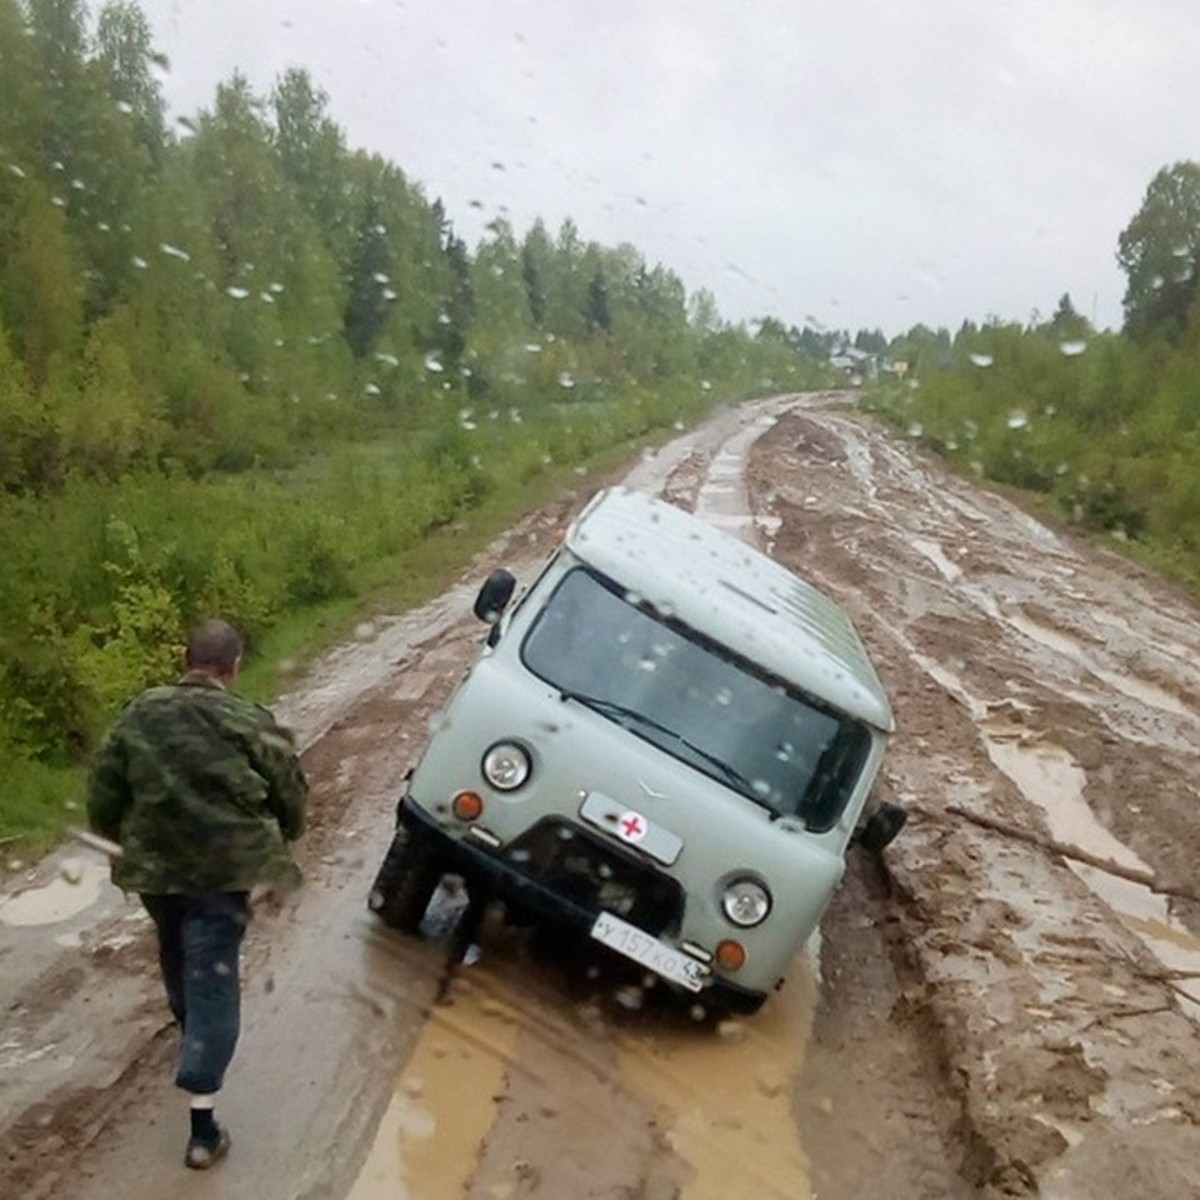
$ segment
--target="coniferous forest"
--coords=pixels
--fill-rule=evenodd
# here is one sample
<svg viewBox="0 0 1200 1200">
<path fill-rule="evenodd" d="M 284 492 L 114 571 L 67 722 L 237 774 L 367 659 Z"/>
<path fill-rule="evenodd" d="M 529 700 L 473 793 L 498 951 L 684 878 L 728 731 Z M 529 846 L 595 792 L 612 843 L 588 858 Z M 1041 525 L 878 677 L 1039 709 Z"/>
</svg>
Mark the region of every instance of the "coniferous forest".
<svg viewBox="0 0 1200 1200">
<path fill-rule="evenodd" d="M 93 740 L 125 698 L 176 671 L 182 632 L 194 616 L 219 612 L 243 627 L 253 646 L 281 622 L 364 590 L 412 547 L 434 538 L 496 493 L 526 489 L 546 475 L 693 420 L 717 402 L 774 386 L 792 389 L 822 379 L 822 369 L 769 329 L 753 334 L 723 321 L 706 293 L 689 296 L 681 279 L 628 244 L 609 248 L 586 240 L 572 222 L 517 231 L 498 218 L 478 245 L 467 246 L 443 208 L 396 164 L 349 146 L 317 81 L 291 68 L 262 96 L 236 76 L 221 84 L 205 110 L 169 122 L 158 82 L 166 65 L 136 4 L 118 0 L 92 12 L 82 0 L 0 0 L 0 625 L 0 839 L 44 822 L 51 836 Z"/>
</svg>

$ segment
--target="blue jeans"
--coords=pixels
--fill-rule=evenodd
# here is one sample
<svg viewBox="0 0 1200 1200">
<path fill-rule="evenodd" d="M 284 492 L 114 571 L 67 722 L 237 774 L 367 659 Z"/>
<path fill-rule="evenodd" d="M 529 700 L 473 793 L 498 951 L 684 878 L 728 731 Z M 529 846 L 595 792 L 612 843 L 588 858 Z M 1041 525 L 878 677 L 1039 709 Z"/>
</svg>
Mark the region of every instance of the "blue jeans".
<svg viewBox="0 0 1200 1200">
<path fill-rule="evenodd" d="M 219 1092 L 238 1040 L 240 1012 L 239 951 L 249 916 L 246 892 L 207 892 L 183 894 L 143 894 L 141 898 L 157 929 L 160 965 L 169 1005 L 183 1035 L 175 1083 L 193 1095 Z"/>
</svg>

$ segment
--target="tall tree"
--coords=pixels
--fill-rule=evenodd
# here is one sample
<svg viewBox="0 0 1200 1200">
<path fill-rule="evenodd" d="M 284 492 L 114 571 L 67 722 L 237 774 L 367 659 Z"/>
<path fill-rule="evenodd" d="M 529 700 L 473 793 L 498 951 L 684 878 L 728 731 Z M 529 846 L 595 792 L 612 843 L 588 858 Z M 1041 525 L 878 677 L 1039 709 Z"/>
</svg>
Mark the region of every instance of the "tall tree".
<svg viewBox="0 0 1200 1200">
<path fill-rule="evenodd" d="M 275 126 L 274 139 L 284 170 L 296 185 L 302 202 L 332 240 L 341 243 L 346 229 L 344 197 L 346 150 L 342 131 L 328 116 L 328 97 L 302 68 L 289 68 L 277 81 L 271 97 Z"/>
<path fill-rule="evenodd" d="M 554 249 L 544 224 L 539 217 L 530 228 L 522 244 L 522 274 L 525 284 L 528 304 L 533 323 L 539 329 L 547 322 L 548 292 L 553 264 Z"/>
<path fill-rule="evenodd" d="M 102 10 L 98 20 L 96 38 L 96 62 L 108 94 L 133 121 L 138 140 L 155 162 L 160 161 L 164 150 L 164 105 L 160 86 L 152 71 L 152 65 L 166 61 L 153 47 L 149 24 L 141 9 L 126 0 L 112 0 Z"/>
<path fill-rule="evenodd" d="M 1159 170 L 1148 187 L 1141 207 L 1119 238 L 1117 259 L 1128 280 L 1124 301 L 1126 331 L 1137 339 L 1159 334 L 1176 340 L 1186 328 L 1189 310 L 1197 293 L 1200 270 L 1200 164 L 1186 160 Z"/>
</svg>

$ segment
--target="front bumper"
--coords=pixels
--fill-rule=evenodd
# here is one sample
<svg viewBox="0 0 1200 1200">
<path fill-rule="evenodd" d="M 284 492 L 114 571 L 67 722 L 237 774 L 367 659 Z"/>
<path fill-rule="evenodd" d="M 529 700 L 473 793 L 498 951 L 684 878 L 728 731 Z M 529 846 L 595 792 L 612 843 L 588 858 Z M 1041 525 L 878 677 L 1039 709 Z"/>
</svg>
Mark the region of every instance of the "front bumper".
<svg viewBox="0 0 1200 1200">
<path fill-rule="evenodd" d="M 457 838 L 451 836 L 428 814 L 406 796 L 397 807 L 397 824 L 403 826 L 412 842 L 427 848 L 445 872 L 463 875 L 469 889 L 505 903 L 511 911 L 526 919 L 551 924 L 598 945 L 589 938 L 598 912 L 529 875 L 495 851 L 469 837 Z M 747 1014 L 757 1011 L 766 999 L 766 993 L 742 986 L 724 977 L 713 975 L 703 991 L 697 994 L 679 990 L 679 994 L 714 1006 L 725 1012 Z"/>
</svg>

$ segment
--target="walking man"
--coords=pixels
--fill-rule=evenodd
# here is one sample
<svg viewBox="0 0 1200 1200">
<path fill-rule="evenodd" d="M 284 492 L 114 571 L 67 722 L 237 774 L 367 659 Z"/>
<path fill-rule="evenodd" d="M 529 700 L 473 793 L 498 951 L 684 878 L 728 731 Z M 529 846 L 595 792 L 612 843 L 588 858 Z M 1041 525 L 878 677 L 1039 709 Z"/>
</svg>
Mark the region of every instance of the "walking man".
<svg viewBox="0 0 1200 1200">
<path fill-rule="evenodd" d="M 175 1083 L 190 1095 L 191 1130 L 184 1159 L 188 1168 L 206 1169 L 227 1155 L 230 1135 L 216 1120 L 214 1105 L 238 1039 L 240 1011 L 239 948 L 249 917 L 249 892 L 258 885 L 279 889 L 299 883 L 299 872 L 286 845 L 303 833 L 308 788 L 290 735 L 276 723 L 270 711 L 228 691 L 239 673 L 243 645 L 238 631 L 222 620 L 208 620 L 193 630 L 187 642 L 183 677 L 177 684 L 146 689 L 126 706 L 97 755 L 88 796 L 88 816 L 94 831 L 122 846 L 113 864 L 113 882 L 125 890 L 138 892 L 157 929 L 160 963 L 168 1001 L 183 1037 Z"/>
</svg>

